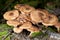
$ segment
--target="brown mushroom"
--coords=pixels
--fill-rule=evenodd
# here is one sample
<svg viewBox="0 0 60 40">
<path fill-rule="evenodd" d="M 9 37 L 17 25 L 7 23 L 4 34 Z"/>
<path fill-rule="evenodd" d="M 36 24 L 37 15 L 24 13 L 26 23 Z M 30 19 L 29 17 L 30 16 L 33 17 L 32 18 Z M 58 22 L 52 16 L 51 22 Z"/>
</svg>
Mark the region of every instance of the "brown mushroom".
<svg viewBox="0 0 60 40">
<path fill-rule="evenodd" d="M 14 6 L 14 8 L 19 10 L 22 14 L 29 14 L 29 13 L 34 10 L 36 9 L 28 5 L 24 4 L 18 4 Z"/>
<path fill-rule="evenodd" d="M 32 22 L 37 23 L 42 22 L 41 17 L 39 14 L 40 14 L 40 11 L 39 10 L 35 10 L 31 12 L 30 17 Z"/>
<path fill-rule="evenodd" d="M 31 34 L 35 32 L 39 32 L 40 31 L 37 27 L 33 26 L 30 22 L 27 22 L 25 23 L 21 26 L 19 28 L 28 30 L 29 32 L 30 30 L 30 35 L 29 36 L 31 36 Z"/>
<path fill-rule="evenodd" d="M 7 21 L 7 24 L 10 26 L 18 27 L 16 26 L 21 25 L 21 23 L 17 21 L 11 20 L 13 21 Z"/>
<path fill-rule="evenodd" d="M 46 26 L 51 26 L 55 25 L 58 21 L 58 19 L 55 15 L 51 14 L 50 14 L 47 16 L 49 17 L 42 20 L 42 24 Z"/>
<path fill-rule="evenodd" d="M 29 22 L 27 22 L 20 26 L 21 29 L 27 29 L 32 27 L 32 24 Z"/>
<path fill-rule="evenodd" d="M 12 20 L 16 19 L 19 15 L 19 12 L 16 10 L 11 10 L 13 11 L 9 11 L 7 12 L 3 15 L 4 19 L 8 20 Z"/>
</svg>

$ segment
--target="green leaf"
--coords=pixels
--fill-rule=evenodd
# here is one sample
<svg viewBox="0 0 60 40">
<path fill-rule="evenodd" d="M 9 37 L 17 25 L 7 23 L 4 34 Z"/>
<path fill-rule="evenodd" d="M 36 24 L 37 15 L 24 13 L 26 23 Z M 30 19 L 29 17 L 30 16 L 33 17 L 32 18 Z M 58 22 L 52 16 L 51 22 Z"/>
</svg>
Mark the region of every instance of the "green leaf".
<svg viewBox="0 0 60 40">
<path fill-rule="evenodd" d="M 7 31 L 2 31 L 4 32 L 0 32 L 0 36 L 8 34 L 7 33 Z"/>
<path fill-rule="evenodd" d="M 35 37 L 44 33 L 40 32 L 35 32 L 31 34 L 31 37 Z"/>
<path fill-rule="evenodd" d="M 2 40 L 3 37 L 9 33 L 6 31 L 2 31 L 4 32 L 0 32 L 0 40 Z M 11 38 L 7 37 L 6 40 L 9 40 Z"/>
</svg>

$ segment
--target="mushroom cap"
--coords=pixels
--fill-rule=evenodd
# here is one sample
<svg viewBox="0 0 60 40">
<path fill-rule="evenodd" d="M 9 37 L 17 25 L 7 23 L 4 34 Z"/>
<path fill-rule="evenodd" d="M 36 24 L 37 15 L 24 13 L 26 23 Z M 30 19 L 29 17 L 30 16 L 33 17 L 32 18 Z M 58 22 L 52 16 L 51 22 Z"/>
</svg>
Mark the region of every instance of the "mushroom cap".
<svg viewBox="0 0 60 40">
<path fill-rule="evenodd" d="M 47 25 L 45 26 L 50 26 L 54 25 L 58 22 L 58 18 L 54 15 L 53 14 L 49 14 L 48 17 L 49 18 L 47 18 L 43 20 L 42 19 L 42 24 Z"/>
<path fill-rule="evenodd" d="M 14 29 L 13 27 L 13 31 L 16 33 L 20 33 L 24 30 L 23 29 L 15 27 Z"/>
<path fill-rule="evenodd" d="M 22 26 L 21 26 L 18 28 L 29 30 L 27 31 L 34 32 L 38 32 L 40 30 L 36 27 L 34 26 L 29 22 L 24 23 Z"/>
<path fill-rule="evenodd" d="M 29 16 L 27 16 L 24 14 L 20 14 L 20 15 L 16 20 L 23 24 L 24 23 L 30 21 L 30 20 Z"/>
<path fill-rule="evenodd" d="M 20 22 L 16 21 L 7 21 L 7 23 L 9 26 L 13 26 L 16 27 L 21 24 Z"/>
<path fill-rule="evenodd" d="M 16 19 L 19 15 L 19 12 L 16 10 L 11 10 L 13 11 L 9 11 L 7 12 L 3 15 L 4 19 L 8 20 L 12 20 Z"/>
<path fill-rule="evenodd" d="M 36 9 L 31 6 L 24 4 L 18 4 L 14 6 L 14 8 L 19 10 L 19 12 L 20 10 L 22 14 L 28 14 L 32 11 Z"/>
<path fill-rule="evenodd" d="M 41 16 L 39 15 L 40 11 L 39 10 L 35 10 L 31 12 L 30 16 L 32 21 L 37 22 L 35 23 L 41 22 Z"/>
<path fill-rule="evenodd" d="M 42 20 L 48 17 L 49 13 L 48 11 L 44 9 L 40 9 L 39 11 L 41 12 L 39 14 L 42 18 Z"/>
<path fill-rule="evenodd" d="M 32 24 L 29 22 L 27 22 L 20 26 L 21 29 L 27 29 L 32 27 Z"/>
<path fill-rule="evenodd" d="M 32 28 L 26 29 L 32 33 L 41 31 L 36 27 L 34 26 L 30 27 Z"/>
</svg>

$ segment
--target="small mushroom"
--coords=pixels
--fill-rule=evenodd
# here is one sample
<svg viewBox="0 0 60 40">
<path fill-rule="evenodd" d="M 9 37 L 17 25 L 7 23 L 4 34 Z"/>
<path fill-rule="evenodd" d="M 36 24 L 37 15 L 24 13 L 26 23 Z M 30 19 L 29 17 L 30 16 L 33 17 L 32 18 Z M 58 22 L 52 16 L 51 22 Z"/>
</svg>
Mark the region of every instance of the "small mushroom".
<svg viewBox="0 0 60 40">
<path fill-rule="evenodd" d="M 16 10 L 11 10 L 13 11 L 9 11 L 7 12 L 3 15 L 4 19 L 8 20 L 12 20 L 16 19 L 19 15 L 19 12 Z"/>
<path fill-rule="evenodd" d="M 19 10 L 22 14 L 29 14 L 29 13 L 34 10 L 36 9 L 28 5 L 24 4 L 18 4 L 14 6 L 14 8 Z"/>
<path fill-rule="evenodd" d="M 7 24 L 10 26 L 18 27 L 16 26 L 21 25 L 21 23 L 17 21 L 11 20 L 13 21 L 7 21 Z"/>
<path fill-rule="evenodd" d="M 30 15 L 31 21 L 35 22 L 36 23 L 42 22 L 41 17 L 39 14 L 40 14 L 40 11 L 39 10 L 36 10 L 32 11 Z"/>
</svg>

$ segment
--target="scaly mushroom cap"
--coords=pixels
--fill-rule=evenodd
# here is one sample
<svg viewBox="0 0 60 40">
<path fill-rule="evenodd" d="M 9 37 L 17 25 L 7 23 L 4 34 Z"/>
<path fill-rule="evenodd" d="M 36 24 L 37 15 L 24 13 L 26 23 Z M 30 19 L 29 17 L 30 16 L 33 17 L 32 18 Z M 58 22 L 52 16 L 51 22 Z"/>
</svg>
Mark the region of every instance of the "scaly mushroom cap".
<svg viewBox="0 0 60 40">
<path fill-rule="evenodd" d="M 24 30 L 23 29 L 15 27 L 14 29 L 13 27 L 13 31 L 16 33 L 20 33 Z"/>
<path fill-rule="evenodd" d="M 38 10 L 34 10 L 36 11 L 32 11 L 30 15 L 32 21 L 36 23 L 41 22 L 41 18 L 39 14 L 40 14 L 40 11 Z"/>
<path fill-rule="evenodd" d="M 47 26 L 51 26 L 55 25 L 58 21 L 58 19 L 55 15 L 51 14 L 50 15 L 49 13 L 48 18 L 44 19 L 42 23 L 42 24 Z"/>
<path fill-rule="evenodd" d="M 13 26 L 16 27 L 21 24 L 20 22 L 16 21 L 7 21 L 7 23 L 9 26 Z"/>
<path fill-rule="evenodd" d="M 44 9 L 40 9 L 39 11 L 40 11 L 39 15 L 41 16 L 42 20 L 48 17 L 49 13 L 48 11 Z"/>
<path fill-rule="evenodd" d="M 14 6 L 14 8 L 19 10 L 19 12 L 20 10 L 22 14 L 28 14 L 32 11 L 36 9 L 28 5 L 24 4 L 18 4 Z"/>
<path fill-rule="evenodd" d="M 11 10 L 13 11 L 9 11 L 7 12 L 3 15 L 4 19 L 8 20 L 12 20 L 16 19 L 19 15 L 19 12 L 16 10 Z"/>
</svg>

